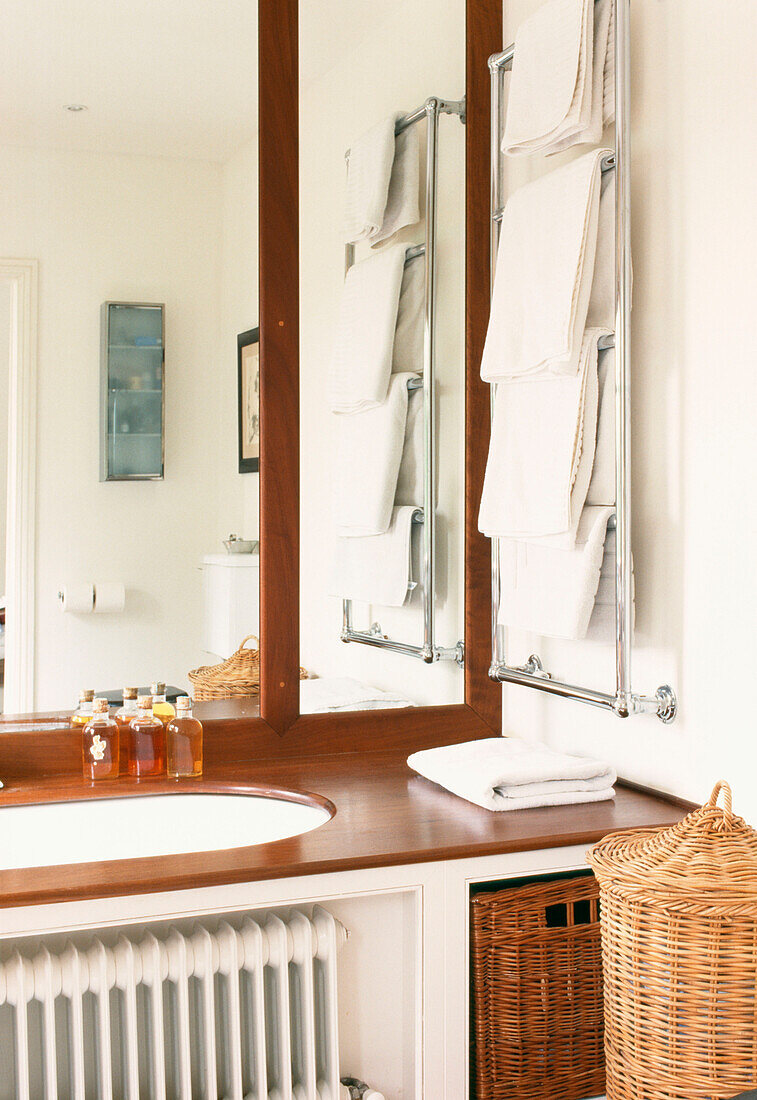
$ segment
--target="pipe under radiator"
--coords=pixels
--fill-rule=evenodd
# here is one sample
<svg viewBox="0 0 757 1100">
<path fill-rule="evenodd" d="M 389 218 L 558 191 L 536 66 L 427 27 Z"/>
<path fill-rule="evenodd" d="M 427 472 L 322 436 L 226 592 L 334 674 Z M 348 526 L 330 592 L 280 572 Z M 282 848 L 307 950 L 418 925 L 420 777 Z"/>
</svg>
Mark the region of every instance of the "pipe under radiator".
<svg viewBox="0 0 757 1100">
<path fill-rule="evenodd" d="M 261 922 L 245 916 L 236 927 L 226 920 L 209 927 L 198 922 L 187 935 L 174 926 L 161 938 L 148 931 L 138 943 L 122 934 L 112 947 L 96 936 L 84 950 L 69 942 L 55 955 L 44 946 L 32 956 L 16 953 L 0 967 L 0 1003 L 12 1013 L 13 1039 L 0 1038 L 0 1068 L 13 1067 L 0 1074 L 0 1100 L 81 1100 L 96 1095 L 99 1100 L 191 1100 L 199 1095 L 205 1100 L 347 1100 L 353 1093 L 340 1083 L 336 956 L 348 933 L 332 915 L 316 906 L 311 917 L 292 909 L 284 919 L 271 913 Z"/>
</svg>

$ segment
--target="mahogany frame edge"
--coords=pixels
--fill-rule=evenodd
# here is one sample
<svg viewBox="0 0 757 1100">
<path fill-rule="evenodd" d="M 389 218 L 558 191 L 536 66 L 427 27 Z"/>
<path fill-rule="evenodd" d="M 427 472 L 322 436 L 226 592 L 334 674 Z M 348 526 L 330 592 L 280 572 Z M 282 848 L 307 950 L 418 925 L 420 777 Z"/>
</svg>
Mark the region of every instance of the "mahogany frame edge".
<svg viewBox="0 0 757 1100">
<path fill-rule="evenodd" d="M 324 725 L 373 740 L 387 731 L 388 718 L 380 712 L 355 712 L 339 715 L 300 715 L 299 710 L 299 263 L 298 0 L 259 0 L 260 101 L 259 162 L 261 385 L 261 722 L 279 733 L 317 739 Z M 457 732 L 473 738 L 501 732 L 502 688 L 488 678 L 491 651 L 490 553 L 488 540 L 478 532 L 476 522 L 488 446 L 480 426 L 488 421 L 488 388 L 478 375 L 489 310 L 489 175 L 486 151 L 489 147 L 490 94 L 487 58 L 502 42 L 502 0 L 466 0 L 466 128 L 465 361 L 466 365 L 465 458 L 465 703 L 417 709 L 422 715 L 392 714 L 392 726 L 435 727 L 440 740 L 448 723 Z"/>
</svg>

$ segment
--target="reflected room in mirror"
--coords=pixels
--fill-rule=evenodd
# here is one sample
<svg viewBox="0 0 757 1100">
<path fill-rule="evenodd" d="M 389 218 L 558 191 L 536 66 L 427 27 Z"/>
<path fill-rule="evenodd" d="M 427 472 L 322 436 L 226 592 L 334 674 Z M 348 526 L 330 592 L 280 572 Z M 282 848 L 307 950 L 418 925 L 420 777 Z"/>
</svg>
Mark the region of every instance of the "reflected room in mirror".
<svg viewBox="0 0 757 1100">
<path fill-rule="evenodd" d="M 0 229 L 0 486 L 0 574 L 5 714 L 72 710 L 83 687 L 120 701 L 122 686 L 165 681 L 169 695 L 194 691 L 189 672 L 227 660 L 249 635 L 248 649 L 256 649 L 259 632 L 258 467 L 250 439 L 240 468 L 237 338 L 258 326 L 258 53 L 256 4 L 192 5 L 170 0 L 135 11 L 131 5 L 80 0 L 7 0 L 0 53 L 0 191 L 3 213 Z M 257 685 L 249 688 L 248 715 L 257 710 Z"/>
<path fill-rule="evenodd" d="M 309 674 L 300 692 L 302 713 L 460 703 L 463 699 L 465 307 L 465 6 L 462 0 L 444 5 L 387 3 L 379 10 L 338 0 L 302 0 L 299 10 L 300 256 L 301 662 Z"/>
</svg>

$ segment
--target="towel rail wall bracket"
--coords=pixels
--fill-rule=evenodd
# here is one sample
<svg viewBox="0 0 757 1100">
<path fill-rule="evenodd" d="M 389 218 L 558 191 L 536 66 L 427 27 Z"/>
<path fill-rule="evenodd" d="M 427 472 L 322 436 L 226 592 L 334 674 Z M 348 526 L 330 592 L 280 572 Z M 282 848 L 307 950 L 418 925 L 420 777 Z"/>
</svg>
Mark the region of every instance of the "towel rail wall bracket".
<svg viewBox="0 0 757 1100">
<path fill-rule="evenodd" d="M 515 684 L 603 708 L 622 718 L 643 714 L 654 715 L 665 724 L 673 721 L 677 710 L 677 696 L 668 684 L 661 685 L 653 696 L 635 694 L 631 688 L 632 590 L 631 522 L 630 369 L 631 253 L 630 210 L 630 0 L 616 0 L 615 43 L 615 79 L 616 125 L 615 152 L 602 160 L 601 171 L 616 171 L 615 267 L 616 301 L 615 335 L 600 340 L 600 348 L 615 347 L 616 424 L 616 511 L 611 520 L 616 529 L 616 692 L 601 692 L 557 680 L 544 668 L 539 656 L 533 653 L 522 666 L 510 666 L 505 659 L 504 630 L 499 620 L 501 593 L 499 539 L 492 537 L 492 660 L 488 675 L 495 681 Z M 490 254 L 492 287 L 504 204 L 501 193 L 502 176 L 500 150 L 505 71 L 512 68 L 515 50 L 514 44 L 488 58 L 491 81 L 491 193 Z M 495 387 L 491 386 L 493 411 Z"/>
<path fill-rule="evenodd" d="M 395 124 L 395 136 L 426 118 L 428 125 L 426 159 L 425 244 L 407 248 L 405 264 L 424 256 L 425 274 L 423 379 L 411 382 L 408 388 L 422 390 L 424 437 L 423 508 L 417 510 L 412 519 L 423 527 L 421 556 L 423 628 L 423 643 L 418 645 L 396 641 L 385 634 L 375 621 L 367 631 L 354 630 L 352 620 L 352 601 L 344 598 L 341 640 L 346 643 L 359 643 L 418 658 L 429 664 L 442 660 L 454 660 L 461 668 L 464 663 L 464 644 L 461 640 L 451 647 L 440 647 L 435 641 L 436 467 L 437 434 L 436 425 L 436 373 L 437 193 L 439 116 L 443 114 L 458 116 L 464 125 L 466 118 L 466 98 L 457 101 L 429 97 L 420 107 L 398 119 Z M 345 272 L 355 261 L 355 246 L 348 243 L 345 247 Z M 349 161 L 349 149 L 344 156 Z"/>
</svg>

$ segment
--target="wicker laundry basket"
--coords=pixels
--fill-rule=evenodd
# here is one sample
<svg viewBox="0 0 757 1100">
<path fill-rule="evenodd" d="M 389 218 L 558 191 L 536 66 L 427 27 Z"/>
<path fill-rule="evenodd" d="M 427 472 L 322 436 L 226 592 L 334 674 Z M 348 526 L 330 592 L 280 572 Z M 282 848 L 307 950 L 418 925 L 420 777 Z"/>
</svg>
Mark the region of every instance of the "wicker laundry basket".
<svg viewBox="0 0 757 1100">
<path fill-rule="evenodd" d="M 757 833 L 732 812 L 730 787 L 720 781 L 707 804 L 670 829 L 609 835 L 589 852 L 588 860 L 600 883 L 603 950 L 608 1100 L 726 1100 L 757 1086 Z M 725 808 L 717 805 L 722 790 Z"/>
<path fill-rule="evenodd" d="M 477 1100 L 581 1100 L 604 1093 L 604 1068 L 601 953 L 597 882 L 592 875 L 537 882 L 476 894 L 471 900 L 471 929 L 473 1022 L 472 1037 L 472 1096 Z"/>
</svg>

